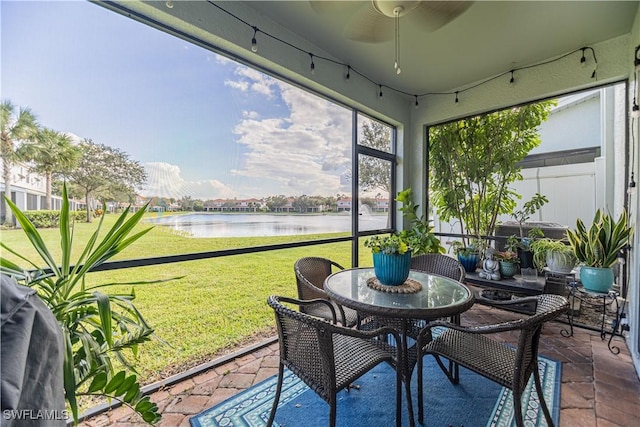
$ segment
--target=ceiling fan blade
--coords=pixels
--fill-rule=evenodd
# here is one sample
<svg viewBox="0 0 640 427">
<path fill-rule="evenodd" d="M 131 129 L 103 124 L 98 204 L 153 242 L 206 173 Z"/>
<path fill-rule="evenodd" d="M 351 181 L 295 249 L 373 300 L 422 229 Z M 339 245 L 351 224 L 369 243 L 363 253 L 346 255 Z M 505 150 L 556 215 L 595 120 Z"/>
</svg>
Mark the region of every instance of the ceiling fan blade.
<svg viewBox="0 0 640 427">
<path fill-rule="evenodd" d="M 376 11 L 369 1 L 366 7 L 360 8 L 348 22 L 343 33 L 349 39 L 369 43 L 381 43 L 392 39 L 394 30 L 394 21 Z"/>
<path fill-rule="evenodd" d="M 467 10 L 474 2 L 472 1 L 422 1 L 419 6 L 408 15 L 413 25 L 417 25 L 424 30 L 430 32 L 434 31 L 444 26 L 455 19 Z"/>
<path fill-rule="evenodd" d="M 309 1 L 310 6 L 314 12 L 320 14 L 343 13 L 353 13 L 353 9 L 359 8 L 363 6 L 362 2 L 350 1 L 334 1 L 314 0 Z"/>
</svg>

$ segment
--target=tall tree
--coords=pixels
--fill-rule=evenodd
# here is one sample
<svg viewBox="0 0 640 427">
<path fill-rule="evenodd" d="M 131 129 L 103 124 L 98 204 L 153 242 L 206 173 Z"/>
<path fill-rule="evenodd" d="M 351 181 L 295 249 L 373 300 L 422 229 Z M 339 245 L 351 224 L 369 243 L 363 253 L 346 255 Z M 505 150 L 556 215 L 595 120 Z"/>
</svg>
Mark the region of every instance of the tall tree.
<svg viewBox="0 0 640 427">
<path fill-rule="evenodd" d="M 303 196 L 296 197 L 292 203 L 292 207 L 298 211 L 298 212 L 303 213 L 308 212 L 312 208 L 318 205 L 317 200 L 313 199 L 306 195 L 301 195 Z"/>
<path fill-rule="evenodd" d="M 182 211 L 189 211 L 193 210 L 193 206 L 194 202 L 191 196 L 183 196 L 179 201 L 180 206 Z"/>
<path fill-rule="evenodd" d="M 287 197 L 283 195 L 278 195 L 274 196 L 269 196 L 266 200 L 266 204 L 268 209 L 273 212 L 277 212 L 278 210 L 286 205 L 288 201 Z"/>
<path fill-rule="evenodd" d="M 47 128 L 43 128 L 37 134 L 35 138 L 32 142 L 22 145 L 18 150 L 20 157 L 32 162 L 32 170 L 45 176 L 46 194 L 45 209 L 51 210 L 52 182 L 53 174 L 58 173 L 63 174 L 70 171 L 77 164 L 80 154 L 79 148 L 73 145 L 70 137 L 60 132 Z"/>
<path fill-rule="evenodd" d="M 512 213 L 519 195 L 509 188 L 509 184 L 522 179 L 518 163 L 534 148 L 541 144 L 537 128 L 547 118 L 554 101 L 547 101 L 520 107 L 516 107 L 432 127 L 429 132 L 430 144 L 430 154 L 429 163 L 433 200 L 440 218 L 446 221 L 455 218 L 460 220 L 461 233 L 472 235 L 479 239 L 483 235 L 493 235 L 498 215 Z"/>
<path fill-rule="evenodd" d="M 114 194 L 120 194 L 124 192 L 132 194 L 145 183 L 147 178 L 144 168 L 136 161 L 131 160 L 127 154 L 115 148 L 96 143 L 89 139 L 85 139 L 79 145 L 81 152 L 80 160 L 77 166 L 67 174 L 70 181 L 83 190 L 87 208 L 87 221 L 91 223 L 91 199 L 94 198 L 102 201 L 113 200 Z"/>
<path fill-rule="evenodd" d="M 386 194 L 389 194 L 391 182 L 391 164 L 389 161 L 365 155 L 359 157 L 359 185 L 363 191 L 380 190 L 384 190 Z M 362 129 L 362 135 L 359 143 L 365 146 L 387 152 L 391 149 L 391 128 L 387 125 L 372 120 L 364 122 Z"/>
<path fill-rule="evenodd" d="M 17 107 L 9 100 L 3 100 L 0 106 L 0 136 L 1 140 L 0 155 L 3 161 L 3 177 L 5 189 L 4 194 L 10 199 L 12 190 L 11 185 L 11 169 L 14 164 L 20 160 L 17 150 L 17 143 L 20 141 L 26 141 L 31 139 L 38 133 L 38 124 L 35 115 L 27 108 L 20 108 L 16 110 Z M 6 224 L 13 225 L 13 215 L 6 201 L 3 199 Z"/>
</svg>

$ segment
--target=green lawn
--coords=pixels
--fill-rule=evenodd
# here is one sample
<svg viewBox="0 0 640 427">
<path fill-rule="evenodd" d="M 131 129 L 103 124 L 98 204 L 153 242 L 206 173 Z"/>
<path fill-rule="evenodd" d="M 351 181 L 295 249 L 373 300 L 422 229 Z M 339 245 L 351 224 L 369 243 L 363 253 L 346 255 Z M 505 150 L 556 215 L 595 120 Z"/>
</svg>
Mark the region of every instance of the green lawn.
<svg viewBox="0 0 640 427">
<path fill-rule="evenodd" d="M 162 279 L 185 276 L 181 279 L 159 284 L 135 286 L 136 305 L 156 332 L 157 338 L 143 345 L 140 350 L 137 366 L 142 384 L 147 384 L 205 362 L 248 342 L 258 336 L 275 332 L 273 314 L 266 304 L 267 295 L 274 294 L 296 296 L 296 289 L 293 265 L 296 259 L 305 256 L 320 256 L 333 259 L 346 267 L 350 267 L 350 242 L 341 243 L 169 264 L 93 273 L 87 276 L 90 283 L 120 283 L 132 281 Z M 133 259 L 263 245 L 277 243 L 325 238 L 329 235 L 237 238 L 190 238 L 174 233 L 162 227 L 155 227 L 145 236 L 122 253 L 117 259 Z M 2 242 L 34 261 L 37 257 L 21 230 L 1 230 Z M 76 225 L 74 235 L 76 250 L 78 255 L 98 223 Z M 59 236 L 57 228 L 40 231 L 54 255 L 59 252 Z M 368 250 L 361 247 L 361 265 L 371 265 L 371 257 Z M 106 289 L 110 292 L 129 291 L 131 287 L 118 286 Z M 115 215 L 108 215 L 105 220 L 105 226 L 115 222 Z"/>
</svg>

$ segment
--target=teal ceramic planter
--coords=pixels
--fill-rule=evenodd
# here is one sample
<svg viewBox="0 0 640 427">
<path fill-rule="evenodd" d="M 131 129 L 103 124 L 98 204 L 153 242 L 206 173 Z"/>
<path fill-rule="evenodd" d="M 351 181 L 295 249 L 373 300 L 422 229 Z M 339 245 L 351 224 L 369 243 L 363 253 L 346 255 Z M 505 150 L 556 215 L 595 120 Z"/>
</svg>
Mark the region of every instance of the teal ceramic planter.
<svg viewBox="0 0 640 427">
<path fill-rule="evenodd" d="M 475 254 L 468 255 L 458 254 L 457 257 L 460 262 L 463 266 L 466 272 L 473 272 L 476 270 L 479 259 L 479 255 Z"/>
<path fill-rule="evenodd" d="M 410 251 L 401 255 L 394 254 L 374 253 L 373 256 L 373 260 L 375 275 L 380 283 L 387 286 L 397 286 L 402 284 L 407 280 L 409 273 L 411 261 L 411 256 Z"/>
<path fill-rule="evenodd" d="M 610 268 L 600 268 L 584 266 L 580 268 L 580 280 L 585 290 L 592 292 L 603 293 L 607 293 L 611 290 L 614 280 L 613 270 Z"/>
<path fill-rule="evenodd" d="M 518 264 L 511 262 L 504 261 L 500 261 L 500 272 L 502 277 L 506 278 L 510 278 L 514 276 L 517 272 L 518 270 Z"/>
</svg>

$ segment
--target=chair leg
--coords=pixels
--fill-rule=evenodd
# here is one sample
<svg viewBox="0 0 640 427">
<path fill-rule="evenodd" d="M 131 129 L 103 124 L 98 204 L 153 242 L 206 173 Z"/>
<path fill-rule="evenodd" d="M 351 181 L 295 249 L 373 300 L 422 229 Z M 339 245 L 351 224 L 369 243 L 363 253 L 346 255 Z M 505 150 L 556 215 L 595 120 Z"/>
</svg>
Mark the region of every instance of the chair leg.
<svg viewBox="0 0 640 427">
<path fill-rule="evenodd" d="M 282 390 L 284 370 L 284 366 L 280 362 L 279 367 L 276 392 L 276 393 L 269 418 L 267 423 L 267 427 L 271 427 L 273 423 L 275 416 L 280 396 Z"/>
<path fill-rule="evenodd" d="M 417 374 L 418 378 L 418 383 L 417 387 L 418 387 L 417 393 L 418 407 L 418 420 L 420 424 L 423 424 L 424 415 L 423 400 L 423 357 L 420 351 L 418 353 L 418 358 L 417 362 L 418 366 Z"/>
<path fill-rule="evenodd" d="M 459 384 L 458 368 L 458 364 L 454 363 L 449 360 L 449 369 L 446 368 L 439 355 L 433 354 L 438 364 L 441 369 L 446 375 L 450 382 L 454 384 Z"/>
<path fill-rule="evenodd" d="M 329 401 L 330 408 L 330 412 L 329 427 L 336 427 L 337 409 L 336 395 L 334 394 L 330 402 Z"/>
<path fill-rule="evenodd" d="M 541 406 L 546 420 L 549 427 L 555 427 L 548 407 L 544 398 L 543 391 L 539 374 L 538 369 L 534 369 L 534 378 L 536 390 L 539 400 Z"/>
<path fill-rule="evenodd" d="M 401 415 L 402 409 L 402 377 L 399 370 L 396 370 L 396 427 L 401 427 L 402 423 L 402 419 Z"/>
<path fill-rule="evenodd" d="M 522 410 L 522 402 L 521 393 L 513 389 L 513 397 L 514 415 L 517 427 L 524 427 L 523 415 Z"/>
</svg>

